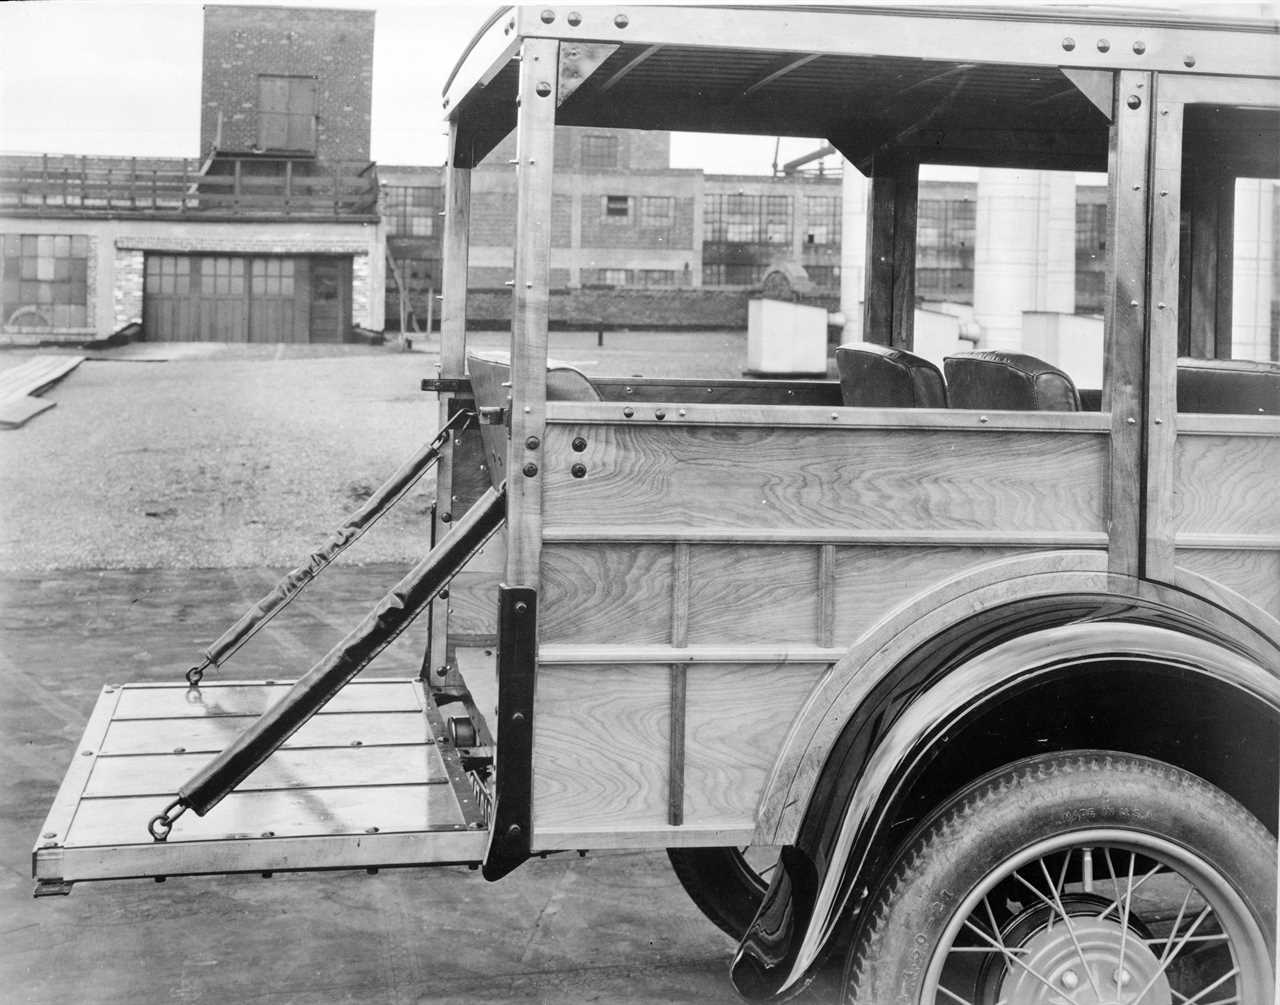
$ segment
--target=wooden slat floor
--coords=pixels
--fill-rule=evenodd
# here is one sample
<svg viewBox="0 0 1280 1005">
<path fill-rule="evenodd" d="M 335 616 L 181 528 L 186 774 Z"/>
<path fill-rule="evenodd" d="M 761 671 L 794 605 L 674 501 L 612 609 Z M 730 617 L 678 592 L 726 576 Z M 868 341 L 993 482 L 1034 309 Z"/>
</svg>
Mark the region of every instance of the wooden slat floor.
<svg viewBox="0 0 1280 1005">
<path fill-rule="evenodd" d="M 37 415 L 53 407 L 55 403 L 36 400 L 36 396 L 56 383 L 77 367 L 86 358 L 82 356 L 41 355 L 0 371 L 0 428 L 18 428 Z"/>
</svg>

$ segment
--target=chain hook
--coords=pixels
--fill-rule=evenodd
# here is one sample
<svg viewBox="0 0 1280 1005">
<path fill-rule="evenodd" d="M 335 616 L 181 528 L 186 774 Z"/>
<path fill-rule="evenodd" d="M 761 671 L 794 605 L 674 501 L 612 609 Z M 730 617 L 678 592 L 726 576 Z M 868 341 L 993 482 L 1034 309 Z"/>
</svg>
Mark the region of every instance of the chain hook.
<svg viewBox="0 0 1280 1005">
<path fill-rule="evenodd" d="M 204 675 L 205 670 L 208 666 L 210 662 L 206 661 L 199 665 L 193 666 L 186 672 L 185 677 L 191 687 L 199 687 Z"/>
<path fill-rule="evenodd" d="M 159 842 L 166 841 L 177 819 L 181 817 L 187 808 L 183 803 L 181 797 L 178 797 L 166 807 L 162 812 L 151 819 L 147 826 L 154 841 Z"/>
</svg>

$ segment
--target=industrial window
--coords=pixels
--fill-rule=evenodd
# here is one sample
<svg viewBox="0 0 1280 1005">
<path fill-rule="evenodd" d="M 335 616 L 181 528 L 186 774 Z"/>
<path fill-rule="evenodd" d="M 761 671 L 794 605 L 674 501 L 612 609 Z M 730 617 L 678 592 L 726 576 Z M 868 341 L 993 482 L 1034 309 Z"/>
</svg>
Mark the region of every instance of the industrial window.
<svg viewBox="0 0 1280 1005">
<path fill-rule="evenodd" d="M 917 215 L 917 256 L 916 295 L 925 301 L 946 301 L 971 304 L 973 299 L 973 279 L 976 220 L 976 203 L 971 199 L 919 199 Z"/>
<path fill-rule="evenodd" d="M 747 244 L 787 244 L 791 242 L 792 226 L 792 200 L 790 196 L 761 196 L 738 193 L 710 195 L 705 202 L 704 217 L 705 241 Z"/>
<path fill-rule="evenodd" d="M 619 165 L 619 140 L 617 136 L 603 135 L 584 135 L 581 141 L 581 165 L 583 169 L 617 169 Z"/>
<path fill-rule="evenodd" d="M 805 202 L 806 222 L 805 243 L 813 245 L 838 245 L 841 240 L 841 201 L 838 197 L 828 196 L 807 196 Z"/>
<path fill-rule="evenodd" d="M 632 216 L 632 196 L 606 195 L 604 199 L 604 218 L 607 223 L 629 223 Z"/>
<path fill-rule="evenodd" d="M 89 246 L 88 237 L 81 235 L 34 235 L 7 234 L 2 236 L 3 245 L 0 271 L 0 318 L 6 326 L 29 327 L 83 328 L 88 326 L 88 292 L 87 281 Z"/>
<path fill-rule="evenodd" d="M 638 270 L 637 281 L 639 286 L 676 286 L 676 270 L 648 269 Z"/>
<path fill-rule="evenodd" d="M 641 198 L 640 209 L 640 223 L 641 227 L 658 228 L 670 228 L 674 221 L 674 198 L 667 196 L 646 196 Z"/>
<path fill-rule="evenodd" d="M 1105 298 L 1106 238 L 1106 223 L 1107 207 L 1105 202 L 1077 202 L 1075 209 L 1075 312 L 1082 314 L 1103 314 Z"/>
<path fill-rule="evenodd" d="M 586 285 L 600 285 L 617 287 L 631 285 L 632 279 L 632 271 L 627 269 L 606 269 L 582 270 L 582 282 Z"/>
<path fill-rule="evenodd" d="M 763 279 L 764 266 L 748 264 L 703 264 L 703 286 L 755 286 Z"/>
<path fill-rule="evenodd" d="M 438 186 L 389 186 L 383 186 L 383 217 L 389 235 L 411 237 L 430 237 L 436 233 L 437 220 L 443 208 L 443 189 Z"/>
</svg>

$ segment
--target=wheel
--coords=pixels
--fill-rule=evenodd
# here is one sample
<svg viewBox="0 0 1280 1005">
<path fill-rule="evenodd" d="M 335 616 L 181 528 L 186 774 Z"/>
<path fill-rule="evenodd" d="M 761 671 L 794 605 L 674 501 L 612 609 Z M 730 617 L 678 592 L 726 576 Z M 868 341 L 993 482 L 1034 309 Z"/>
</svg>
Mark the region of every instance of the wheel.
<svg viewBox="0 0 1280 1005">
<path fill-rule="evenodd" d="M 1244 1005 L 1273 1001 L 1276 844 L 1264 827 L 1233 799 L 1194 775 L 1155 760 L 1115 753 L 1075 752 L 1036 757 L 1015 763 L 971 785 L 929 816 L 909 839 L 862 916 L 844 970 L 844 1002 L 982 1005 Z"/>
<path fill-rule="evenodd" d="M 668 856 L 678 879 L 697 907 L 718 927 L 736 941 L 741 939 L 759 909 L 778 861 L 777 848 L 668 848 Z"/>
</svg>

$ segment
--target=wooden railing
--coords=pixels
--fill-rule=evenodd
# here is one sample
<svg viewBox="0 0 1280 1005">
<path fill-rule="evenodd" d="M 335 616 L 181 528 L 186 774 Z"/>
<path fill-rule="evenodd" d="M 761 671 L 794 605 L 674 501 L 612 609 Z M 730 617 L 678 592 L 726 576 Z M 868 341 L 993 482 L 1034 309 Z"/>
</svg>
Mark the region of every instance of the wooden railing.
<svg viewBox="0 0 1280 1005">
<path fill-rule="evenodd" d="M 51 156 L 0 159 L 0 211 L 32 215 L 90 214 L 95 215 L 191 215 L 248 218 L 374 216 L 377 211 L 378 180 L 375 165 L 369 162 L 323 162 L 220 157 L 202 165 L 198 160 L 149 160 Z"/>
</svg>

